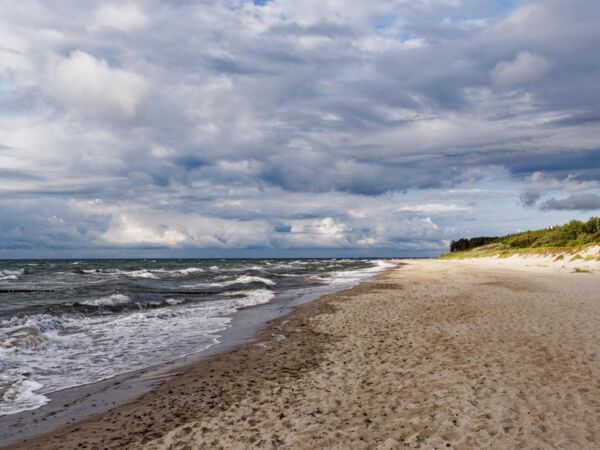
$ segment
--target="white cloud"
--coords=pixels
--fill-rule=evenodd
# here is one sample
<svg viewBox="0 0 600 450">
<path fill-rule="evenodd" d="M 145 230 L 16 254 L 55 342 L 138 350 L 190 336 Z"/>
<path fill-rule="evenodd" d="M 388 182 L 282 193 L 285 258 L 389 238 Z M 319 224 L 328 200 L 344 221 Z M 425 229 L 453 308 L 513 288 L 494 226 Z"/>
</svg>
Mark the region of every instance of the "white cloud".
<svg viewBox="0 0 600 450">
<path fill-rule="evenodd" d="M 125 32 L 133 31 L 141 28 L 145 26 L 149 23 L 149 18 L 138 6 L 132 3 L 117 4 L 113 3 L 111 4 L 104 4 L 95 10 L 93 17 L 93 21 L 92 28 L 108 28 L 112 27 Z"/>
<path fill-rule="evenodd" d="M 29 65 L 29 61 L 20 53 L 12 49 L 8 49 L 0 48 L 0 75 L 6 71 L 23 71 L 27 69 Z"/>
<path fill-rule="evenodd" d="M 393 248 L 408 249 L 413 248 L 412 243 L 416 241 L 423 243 L 428 242 L 428 245 L 439 247 L 440 236 L 445 232 L 429 217 L 417 217 L 394 215 L 378 214 L 376 213 L 371 216 L 369 222 L 362 222 L 371 224 L 363 236 L 358 242 L 362 247 L 381 248 Z M 424 244 L 422 248 L 427 248 Z"/>
<path fill-rule="evenodd" d="M 136 220 L 126 215 L 118 217 L 118 221 L 111 223 L 109 228 L 102 237 L 104 241 L 111 244 L 132 246 L 133 245 L 155 245 L 165 247 L 175 247 L 190 241 L 190 237 L 183 232 L 162 226 L 154 227 Z"/>
<path fill-rule="evenodd" d="M 177 152 L 176 150 L 169 146 L 156 146 L 152 148 L 150 153 L 155 157 L 158 158 L 166 158 L 174 156 L 178 153 Z"/>
<path fill-rule="evenodd" d="M 257 176 L 260 172 L 263 166 L 260 162 L 251 160 L 230 161 L 226 160 L 219 160 L 216 165 L 219 170 L 225 173 L 234 174 L 242 176 Z"/>
<path fill-rule="evenodd" d="M 430 203 L 425 204 L 407 205 L 400 206 L 397 209 L 398 212 L 413 212 L 418 213 L 437 214 L 441 214 L 453 212 L 464 212 L 469 210 L 470 208 L 460 205 L 452 204 Z"/>
<path fill-rule="evenodd" d="M 351 228 L 346 224 L 329 217 L 318 220 L 296 220 L 291 222 L 291 228 L 289 233 L 284 233 L 274 236 L 279 246 L 290 248 L 332 248 L 348 246 L 350 242 L 348 234 L 351 232 Z"/>
<path fill-rule="evenodd" d="M 500 61 L 491 72 L 491 77 L 494 84 L 504 87 L 511 87 L 526 84 L 537 80 L 547 74 L 551 68 L 551 64 L 545 57 L 526 51 L 520 51 L 514 60 L 510 61 Z"/>
<path fill-rule="evenodd" d="M 600 187 L 600 182 L 596 180 L 579 180 L 577 174 L 570 174 L 563 178 L 557 178 L 543 172 L 535 171 L 529 178 L 528 186 L 521 194 L 521 202 L 526 206 L 534 206 L 539 202 L 542 197 L 552 193 L 563 193 L 565 192 L 576 193 L 586 196 L 590 191 L 594 191 Z M 576 194 L 574 197 L 577 198 Z"/>
<path fill-rule="evenodd" d="M 561 179 L 550 176 L 546 173 L 537 171 L 530 176 L 530 186 L 546 191 L 553 190 L 564 190 L 568 192 L 579 192 L 591 189 L 597 188 L 600 183 L 596 180 L 577 180 L 577 174 L 571 174 Z"/>
<path fill-rule="evenodd" d="M 267 223 L 258 221 L 242 221 L 234 219 L 224 219 L 204 216 L 199 214 L 184 214 L 175 212 L 168 214 L 149 208 L 142 209 L 134 206 L 132 211 L 126 211 L 129 207 L 125 205 L 110 206 L 100 204 L 90 205 L 85 203 L 82 207 L 88 210 L 95 210 L 96 214 L 110 212 L 112 218 L 108 229 L 100 237 L 102 242 L 114 245 L 125 246 L 152 246 L 173 248 L 182 247 L 223 248 L 243 248 L 255 246 L 270 246 L 267 233 L 271 229 Z"/>
<path fill-rule="evenodd" d="M 106 115 L 117 114 L 124 118 L 132 118 L 135 114 L 139 104 L 149 91 L 150 83 L 141 75 L 121 69 L 109 66 L 105 60 L 97 58 L 80 50 L 76 50 L 70 53 L 69 57 L 52 57 L 48 67 L 46 88 L 57 101 L 80 110 L 82 113 L 95 115 L 99 114 Z"/>
</svg>

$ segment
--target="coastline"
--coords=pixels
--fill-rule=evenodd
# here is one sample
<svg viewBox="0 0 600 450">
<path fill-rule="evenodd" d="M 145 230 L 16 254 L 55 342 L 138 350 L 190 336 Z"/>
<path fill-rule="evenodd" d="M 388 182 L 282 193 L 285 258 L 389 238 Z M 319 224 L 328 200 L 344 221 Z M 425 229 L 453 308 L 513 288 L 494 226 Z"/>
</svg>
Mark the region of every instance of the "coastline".
<svg viewBox="0 0 600 450">
<path fill-rule="evenodd" d="M 325 296 L 295 308 L 291 314 L 271 321 L 260 333 L 258 342 L 248 343 L 180 369 L 178 375 L 130 403 L 10 448 L 44 449 L 63 448 L 143 448 L 149 450 L 180 448 L 458 448 L 599 448 L 600 428 L 597 413 L 600 402 L 600 365 L 596 354 L 600 339 L 600 304 L 596 301 L 600 278 L 596 272 L 583 274 L 483 265 L 458 261 L 410 260 L 346 291 Z"/>
<path fill-rule="evenodd" d="M 107 379 L 54 392 L 47 395 L 52 401 L 37 409 L 0 417 L 0 448 L 11 448 L 52 433 L 70 425 L 84 422 L 113 409 L 136 400 L 177 376 L 188 367 L 203 364 L 205 360 L 218 355 L 229 353 L 247 345 L 255 344 L 264 340 L 271 322 L 294 313 L 295 309 L 302 305 L 316 301 L 323 297 L 353 289 L 354 286 L 344 287 L 326 285 L 281 293 L 277 300 L 264 304 L 255 305 L 238 310 L 233 316 L 230 326 L 218 333 L 219 341 L 210 347 L 173 360 L 118 375 Z M 380 272 L 358 283 L 361 284 L 379 276 L 384 272 Z M 29 448 L 27 443 L 24 448 Z"/>
</svg>

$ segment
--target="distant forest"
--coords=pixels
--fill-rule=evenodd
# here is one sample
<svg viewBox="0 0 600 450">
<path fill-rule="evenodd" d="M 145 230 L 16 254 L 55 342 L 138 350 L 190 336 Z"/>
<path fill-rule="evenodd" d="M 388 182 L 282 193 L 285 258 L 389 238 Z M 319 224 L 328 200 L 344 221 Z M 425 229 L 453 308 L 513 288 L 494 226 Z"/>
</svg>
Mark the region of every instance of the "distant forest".
<svg viewBox="0 0 600 450">
<path fill-rule="evenodd" d="M 509 235 L 502 237 L 477 237 L 469 239 L 460 239 L 456 241 L 452 241 L 450 247 L 450 252 L 456 252 L 469 250 L 491 244 L 501 244 L 501 246 L 508 249 L 539 248 L 562 248 L 577 247 L 590 244 L 600 243 L 600 218 L 593 217 L 585 222 L 574 220 L 564 225 L 551 227 L 540 230 L 527 231 Z"/>
<path fill-rule="evenodd" d="M 450 251 L 453 252 L 470 250 L 471 249 L 493 243 L 497 242 L 501 239 L 497 237 L 476 237 L 468 239 L 463 238 L 456 241 L 452 241 L 450 245 Z"/>
</svg>

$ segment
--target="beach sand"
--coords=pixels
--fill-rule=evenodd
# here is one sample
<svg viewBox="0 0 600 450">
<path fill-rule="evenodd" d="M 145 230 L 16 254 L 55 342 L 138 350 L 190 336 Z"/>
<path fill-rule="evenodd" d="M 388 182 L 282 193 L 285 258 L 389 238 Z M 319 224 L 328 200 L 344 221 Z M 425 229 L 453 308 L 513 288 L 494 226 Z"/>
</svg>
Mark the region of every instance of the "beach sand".
<svg viewBox="0 0 600 450">
<path fill-rule="evenodd" d="M 113 449 L 287 448 L 390 449 L 395 448 L 514 449 L 600 449 L 600 274 L 568 272 L 456 261 L 414 260 L 354 288 L 298 307 L 292 315 L 270 322 L 258 344 L 246 345 L 179 370 L 179 375 L 134 402 L 22 444 L 19 448 L 36 449 L 74 448 Z"/>
</svg>

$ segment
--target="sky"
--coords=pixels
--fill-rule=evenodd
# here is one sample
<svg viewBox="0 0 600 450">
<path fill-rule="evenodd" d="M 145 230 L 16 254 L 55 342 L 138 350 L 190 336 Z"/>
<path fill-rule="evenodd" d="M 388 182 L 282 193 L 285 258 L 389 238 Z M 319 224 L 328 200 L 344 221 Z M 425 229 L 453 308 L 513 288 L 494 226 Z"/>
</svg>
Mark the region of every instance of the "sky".
<svg viewBox="0 0 600 450">
<path fill-rule="evenodd" d="M 559 224 L 600 214 L 600 2 L 593 0 L 301 0 L 155 0 L 110 2 L 82 0 L 0 1 L 0 258 L 168 257 L 433 256 L 446 251 L 451 239 L 502 234 Z"/>
</svg>

